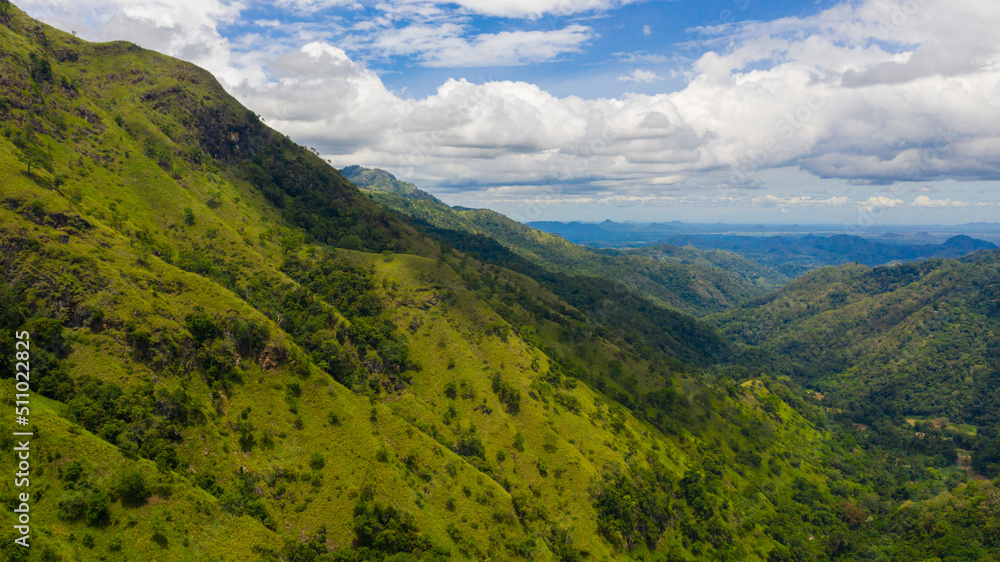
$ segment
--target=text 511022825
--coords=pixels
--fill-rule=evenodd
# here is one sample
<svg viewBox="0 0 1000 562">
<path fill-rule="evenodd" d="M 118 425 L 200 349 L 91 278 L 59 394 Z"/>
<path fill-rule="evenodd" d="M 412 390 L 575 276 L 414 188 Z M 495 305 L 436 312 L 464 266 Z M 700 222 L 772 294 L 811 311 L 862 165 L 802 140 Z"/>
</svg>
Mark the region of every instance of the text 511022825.
<svg viewBox="0 0 1000 562">
<path fill-rule="evenodd" d="M 31 356 L 30 335 L 26 330 L 15 333 L 14 363 L 15 367 L 15 430 L 13 434 L 16 444 L 13 451 L 16 456 L 16 470 L 14 481 L 15 486 L 18 490 L 14 510 L 17 524 L 13 526 L 16 532 L 15 543 L 26 548 L 30 546 L 30 489 L 31 457 L 30 448 L 33 432 L 29 431 L 30 401 L 30 364 Z"/>
</svg>

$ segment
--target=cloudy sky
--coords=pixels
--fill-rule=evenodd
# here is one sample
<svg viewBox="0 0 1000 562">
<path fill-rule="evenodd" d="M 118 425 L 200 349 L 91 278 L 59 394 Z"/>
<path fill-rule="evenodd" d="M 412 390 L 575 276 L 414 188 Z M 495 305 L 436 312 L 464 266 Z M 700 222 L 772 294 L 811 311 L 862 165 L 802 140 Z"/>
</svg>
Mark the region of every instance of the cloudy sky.
<svg viewBox="0 0 1000 562">
<path fill-rule="evenodd" d="M 354 164 L 383 167 L 453 204 L 493 208 L 519 220 L 656 220 L 776 222 L 841 222 L 846 224 L 1000 222 L 1000 11 L 993 2 L 978 0 L 876 0 L 793 2 L 789 0 L 457 0 L 448 3 L 429 0 L 23 0 L 17 3 L 34 17 L 92 40 L 125 39 L 193 62 L 215 73 L 226 88 L 274 127 L 316 150 L 338 167 Z"/>
</svg>

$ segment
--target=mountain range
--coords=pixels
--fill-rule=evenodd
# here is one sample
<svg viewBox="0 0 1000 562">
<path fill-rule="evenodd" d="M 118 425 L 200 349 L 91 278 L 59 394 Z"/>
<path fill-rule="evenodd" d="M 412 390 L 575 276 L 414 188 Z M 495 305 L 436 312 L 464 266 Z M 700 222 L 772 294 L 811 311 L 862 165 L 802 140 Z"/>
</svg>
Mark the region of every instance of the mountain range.
<svg viewBox="0 0 1000 562">
<path fill-rule="evenodd" d="M 844 234 L 845 225 L 744 225 L 669 223 L 636 224 L 607 221 L 598 224 L 575 222 L 565 223 L 548 221 L 527 223 L 532 227 L 561 236 L 572 242 L 599 248 L 635 248 L 665 244 L 707 250 L 721 250 L 735 253 L 790 277 L 796 277 L 812 269 L 853 262 L 874 266 L 936 258 L 956 258 L 977 250 L 998 249 L 995 243 L 966 235 L 963 231 L 995 238 L 998 225 L 964 225 L 956 227 L 907 227 L 887 225 L 881 226 L 877 236 L 870 233 Z"/>
<path fill-rule="evenodd" d="M 30 549 L 15 544 L 19 488 L 4 484 L 0 552 L 8 560 L 625 560 L 996 559 L 1000 525 L 999 448 L 988 394 L 995 376 L 996 251 L 902 266 L 821 268 L 797 280 L 736 253 L 663 246 L 628 252 L 596 252 L 485 211 L 453 209 L 385 172 L 352 168 L 339 171 L 265 124 L 198 67 L 123 42 L 90 43 L 37 22 L 6 1 L 0 3 L 0 272 L 0 370 L 5 408 L 13 408 L 19 333 L 30 333 L 31 439 Z M 0 470 L 15 475 L 19 460 L 5 453 Z M 0 437 L 9 454 L 18 444 L 9 430 Z"/>
</svg>

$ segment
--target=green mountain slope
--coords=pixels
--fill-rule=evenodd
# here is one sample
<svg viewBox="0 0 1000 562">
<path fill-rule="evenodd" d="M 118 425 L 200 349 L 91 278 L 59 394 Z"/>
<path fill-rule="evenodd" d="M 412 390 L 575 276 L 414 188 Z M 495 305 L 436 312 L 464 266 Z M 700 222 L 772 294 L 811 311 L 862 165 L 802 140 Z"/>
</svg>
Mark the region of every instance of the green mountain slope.
<svg viewBox="0 0 1000 562">
<path fill-rule="evenodd" d="M 595 277 L 619 283 L 638 296 L 659 305 L 676 309 L 698 316 L 723 310 L 776 288 L 789 280 L 783 276 L 735 254 L 719 251 L 709 252 L 665 246 L 637 251 L 596 251 L 567 241 L 563 238 L 534 229 L 486 209 L 455 209 L 444 204 L 409 184 L 405 192 L 374 179 L 389 174 L 381 170 L 367 170 L 366 175 L 356 174 L 349 178 L 381 203 L 433 229 L 459 249 L 472 250 L 475 244 L 467 239 L 469 235 L 490 237 L 524 260 L 548 272 L 574 276 Z M 483 258 L 508 267 L 516 264 L 501 262 L 481 248 L 477 252 Z"/>
<path fill-rule="evenodd" d="M 944 454 L 954 463 L 956 443 L 960 448 L 981 447 L 981 454 L 973 456 L 974 466 L 992 476 L 999 474 L 996 446 L 969 438 L 977 427 L 980 440 L 995 442 L 1000 402 L 997 386 L 1000 361 L 997 351 L 1000 341 L 995 320 L 999 311 L 997 285 L 1000 275 L 1000 252 L 985 251 L 957 260 L 930 260 L 922 263 L 876 268 L 854 265 L 823 269 L 805 275 L 780 291 L 715 318 L 724 333 L 774 359 L 769 364 L 825 395 L 824 403 L 847 412 L 855 422 L 870 425 L 885 423 L 902 428 L 918 423 L 956 428 L 943 422 L 971 426 L 954 436 L 945 435 Z"/>
<path fill-rule="evenodd" d="M 368 191 L 386 205 L 395 200 L 399 207 L 393 207 L 416 222 L 416 226 L 443 242 L 488 263 L 518 272 L 539 283 L 603 327 L 603 333 L 613 333 L 630 342 L 640 342 L 654 349 L 677 370 L 682 363 L 706 366 L 724 360 L 729 355 L 729 347 L 710 326 L 672 308 L 639 294 L 629 282 L 632 272 L 627 270 L 621 260 L 601 257 L 556 237 L 532 230 L 491 211 L 464 211 L 461 216 L 447 206 L 384 193 Z M 622 277 L 613 278 L 585 273 L 562 273 L 553 269 L 575 269 L 555 267 L 538 257 L 524 258 L 495 237 L 477 231 L 464 217 L 464 213 L 481 213 L 496 226 L 490 232 L 508 229 L 517 233 L 514 239 L 523 241 L 523 237 L 543 236 L 547 242 L 543 246 L 545 252 L 561 262 L 575 263 L 572 256 L 582 251 L 585 260 L 602 260 L 611 264 L 609 271 L 618 271 Z M 437 226 L 409 214 L 414 205 L 441 219 Z M 554 250 L 551 244 L 564 247 L 566 251 Z M 650 279 L 641 276 L 650 285 Z"/>
<path fill-rule="evenodd" d="M 47 491 L 38 500 L 39 550 L 78 559 L 104 557 L 133 559 L 151 551 L 171 559 L 200 558 L 205 551 L 227 559 L 246 559 L 246 547 L 260 557 L 294 558 L 299 550 L 368 549 L 378 555 L 424 550 L 426 557 L 480 558 L 490 551 L 546 559 L 558 550 L 605 556 L 635 543 L 636 524 L 618 523 L 614 533 L 599 531 L 597 506 L 587 489 L 608 470 L 653 470 L 655 483 L 627 471 L 616 477 L 667 488 L 699 460 L 683 453 L 679 437 L 646 437 L 659 432 L 564 373 L 595 379 L 607 368 L 622 398 L 676 385 L 624 340 L 607 341 L 587 318 L 523 277 L 486 268 L 463 256 L 438 256 L 436 246 L 369 201 L 318 160 L 264 127 L 197 68 L 124 44 L 92 45 L 36 24 L 10 8 L 4 25 L 5 125 L 0 162 L 4 174 L 2 243 L 6 260 L 2 298 L 4 350 L 12 348 L 12 328 L 27 329 L 36 340 L 34 389 L 50 399 L 81 448 L 52 443 L 52 465 L 38 477 Z M 506 307 L 508 317 L 525 316 L 516 334 L 472 288 L 519 294 L 521 307 Z M 102 468 L 84 446 L 91 441 L 121 452 L 121 465 Z M 60 435 L 43 409 L 33 418 L 42 450 Z M 148 490 L 132 498 L 115 484 L 132 470 L 143 473 Z M 172 514 L 149 528 L 132 523 L 149 509 L 167 504 Z M 191 508 L 226 516 L 205 523 L 207 535 L 192 535 Z M 430 257 L 355 253 L 316 243 L 380 250 L 416 250 Z M 226 525 L 242 527 L 243 551 L 211 537 L 232 533 Z M 654 545 L 665 523 L 641 531 Z M 58 463 L 79 464 L 65 479 Z M 198 490 L 199 508 L 182 490 Z M 565 357 L 557 364 L 537 347 Z M 13 364 L 4 363 L 4 379 L 12 377 Z"/>
<path fill-rule="evenodd" d="M 3 134 L 0 138 L 0 339 L 3 406 L 14 407 L 14 331 L 31 333 L 32 550 L 14 545 L 15 487 L 0 488 L 5 560 L 355 560 L 812 559 L 944 552 L 914 532 L 883 541 L 910 513 L 925 519 L 946 512 L 955 528 L 939 534 L 970 548 L 988 543 L 995 493 L 990 485 L 957 486 L 962 479 L 863 450 L 816 405 L 803 400 L 774 378 L 755 376 L 737 383 L 723 372 L 694 366 L 725 355 L 725 342 L 694 318 L 647 304 L 600 282 L 564 277 L 572 303 L 543 283 L 440 244 L 367 198 L 321 160 L 263 125 L 198 68 L 124 43 L 91 44 L 39 24 L 4 2 L 0 15 Z M 972 504 L 987 525 L 961 526 Z M 11 476 L 17 458 L 3 454 L 0 469 Z M 949 488 L 954 499 L 925 500 Z M 474 239 L 486 247 L 504 247 L 484 236 Z"/>
<path fill-rule="evenodd" d="M 341 170 L 345 178 L 358 186 L 364 186 L 368 190 L 391 193 L 410 198 L 423 200 L 443 205 L 443 203 L 435 197 L 419 189 L 413 184 L 398 179 L 387 171 L 375 168 L 367 168 L 359 166 L 349 166 Z"/>
<path fill-rule="evenodd" d="M 631 250 L 605 250 L 601 252 L 612 255 L 641 256 L 668 263 L 687 264 L 708 268 L 714 268 L 734 275 L 742 282 L 762 291 L 770 291 L 787 284 L 790 279 L 777 271 L 766 267 L 757 262 L 743 257 L 736 253 L 722 250 L 700 250 L 690 246 L 681 247 L 669 244 L 659 244 Z"/>
</svg>

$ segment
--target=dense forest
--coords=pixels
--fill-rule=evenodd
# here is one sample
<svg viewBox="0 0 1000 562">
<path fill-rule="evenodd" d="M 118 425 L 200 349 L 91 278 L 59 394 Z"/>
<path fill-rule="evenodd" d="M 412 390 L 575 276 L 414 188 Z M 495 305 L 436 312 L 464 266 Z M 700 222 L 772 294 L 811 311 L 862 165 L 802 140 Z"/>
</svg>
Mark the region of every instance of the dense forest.
<svg viewBox="0 0 1000 562">
<path fill-rule="evenodd" d="M 4 560 L 924 560 L 996 560 L 1000 551 L 1000 439 L 997 435 L 997 252 L 891 267 L 846 266 L 820 269 L 794 280 L 737 254 L 667 247 L 632 255 L 588 250 L 485 211 L 453 209 L 386 174 L 346 169 L 365 192 L 315 155 L 265 125 L 203 70 L 127 43 L 90 43 L 37 22 L 0 0 L 0 344 L 3 405 L 14 410 L 17 333 L 31 334 L 31 549 L 14 543 L 18 488 L 1 487 Z M 0 470 L 14 475 L 18 459 L 5 453 Z M 17 444 L 9 430 L 0 439 L 9 453 Z"/>
</svg>

